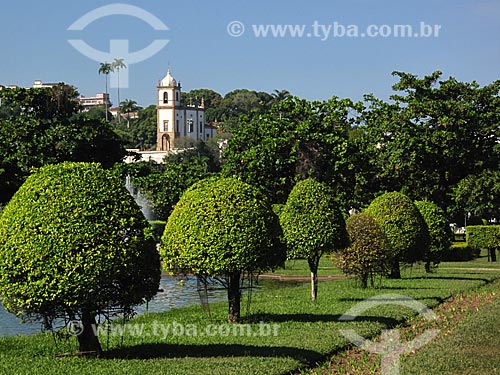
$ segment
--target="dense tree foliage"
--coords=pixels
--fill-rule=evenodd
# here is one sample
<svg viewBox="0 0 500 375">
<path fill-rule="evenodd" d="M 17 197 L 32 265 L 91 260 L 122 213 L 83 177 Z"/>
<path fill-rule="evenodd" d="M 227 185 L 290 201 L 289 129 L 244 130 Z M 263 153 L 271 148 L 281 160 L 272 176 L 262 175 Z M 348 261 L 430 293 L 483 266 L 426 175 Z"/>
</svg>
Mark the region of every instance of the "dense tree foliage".
<svg viewBox="0 0 500 375">
<path fill-rule="evenodd" d="M 110 167 L 125 156 L 125 151 L 118 137 L 104 120 L 87 117 L 85 114 L 78 114 L 79 104 L 75 99 L 78 94 L 72 86 L 60 84 L 52 88 L 34 89 L 9 89 L 0 91 L 1 105 L 2 110 L 0 114 L 0 198 L 4 203 L 10 198 L 23 182 L 32 168 L 64 161 L 99 162 L 106 167 Z"/>
<path fill-rule="evenodd" d="M 428 251 L 430 241 L 427 226 L 420 212 L 410 198 L 403 194 L 398 192 L 390 192 L 382 195 L 373 200 L 365 212 L 373 217 L 380 227 L 387 239 L 387 243 L 393 260 L 393 264 L 390 276 L 394 278 L 400 278 L 400 271 L 399 262 L 409 263 L 424 260 Z"/>
<path fill-rule="evenodd" d="M 0 296 L 3 306 L 10 311 L 24 317 L 43 320 L 48 327 L 59 319 L 67 321 L 78 319 L 83 323 L 83 333 L 78 336 L 81 351 L 94 351 L 100 354 L 101 348 L 92 326 L 98 313 L 108 317 L 120 312 L 129 314 L 132 308 L 152 298 L 157 292 L 160 276 L 160 264 L 151 229 L 137 205 L 124 187 L 123 181 L 113 176 L 97 164 L 77 163 L 64 163 L 42 167 L 29 177 L 6 206 L 0 218 Z"/>
<path fill-rule="evenodd" d="M 496 252 L 500 247 L 500 225 L 484 225 L 480 226 L 467 226 L 467 233 L 466 237 L 467 243 L 471 248 L 478 249 L 484 249 L 488 251 L 488 261 L 490 260 L 496 263 Z"/>
<path fill-rule="evenodd" d="M 377 275 L 388 275 L 390 268 L 391 257 L 387 245 L 385 236 L 379 226 L 372 217 L 364 213 L 359 213 L 349 217 L 346 223 L 346 228 L 351 242 L 350 246 L 342 250 L 336 258 L 338 265 L 345 274 L 354 275 L 360 280 L 362 288 L 366 288 L 369 280 L 372 287 L 374 286 L 374 277 Z"/>
<path fill-rule="evenodd" d="M 256 273 L 276 268 L 284 262 L 286 255 L 284 247 L 279 240 L 281 231 L 278 218 L 273 212 L 266 199 L 253 187 L 234 178 L 202 180 L 195 184 L 184 193 L 169 218 L 163 236 L 160 250 L 164 267 L 173 273 L 191 273 L 201 276 L 217 277 L 228 290 L 229 313 L 228 318 L 230 322 L 238 322 L 240 315 L 240 281 L 242 273 Z"/>
<path fill-rule="evenodd" d="M 311 297 L 314 302 L 317 297 L 317 271 L 321 256 L 343 248 L 347 246 L 348 240 L 343 216 L 335 200 L 333 191 L 323 184 L 311 178 L 297 182 L 280 213 L 280 221 L 287 246 L 287 259 L 307 259 L 311 273 Z"/>
<path fill-rule="evenodd" d="M 443 210 L 433 202 L 427 201 L 423 201 L 416 201 L 414 202 L 421 214 L 427 226 L 430 238 L 430 242 L 429 251 L 426 257 L 426 263 L 425 267 L 427 272 L 430 272 L 431 261 L 435 264 L 439 263 L 442 253 L 450 249 L 453 234 L 452 234 L 450 227 L 449 222 Z"/>
<path fill-rule="evenodd" d="M 500 171 L 496 170 L 483 170 L 482 172 L 475 174 L 468 175 L 458 183 L 453 192 L 458 212 L 470 213 L 475 216 L 486 220 L 490 220 L 494 218 L 500 219 Z"/>
<path fill-rule="evenodd" d="M 336 195 L 341 197 L 344 202 L 352 184 L 347 183 L 352 176 L 353 171 L 346 156 L 348 151 L 348 134 L 351 123 L 349 114 L 354 105 L 350 100 L 339 100 L 334 98 L 326 102 L 310 102 L 296 97 L 277 103 L 268 113 L 250 118 L 234 132 L 223 155 L 223 174 L 227 176 L 237 176 L 245 181 L 258 187 L 276 203 L 283 203 L 297 181 L 310 177 L 325 183 L 334 189 Z"/>
<path fill-rule="evenodd" d="M 371 156 L 370 162 L 365 164 L 365 170 L 377 172 L 367 182 L 373 193 L 386 190 L 399 190 L 414 199 L 427 199 L 437 203 L 442 208 L 452 207 L 452 189 L 461 180 L 471 174 L 475 174 L 485 169 L 498 169 L 499 164 L 500 116 L 498 109 L 500 105 L 500 80 L 481 88 L 476 82 L 464 83 L 452 78 L 440 81 L 441 72 L 436 72 L 421 79 L 408 73 L 394 72 L 400 81 L 392 87 L 398 93 L 393 95 L 390 103 L 377 99 L 372 95 L 366 97 L 368 108 L 359 121 L 367 139 L 365 153 Z"/>
<path fill-rule="evenodd" d="M 168 155 L 165 159 L 164 164 L 148 163 L 145 162 L 128 165 L 121 165 L 118 172 L 124 179 L 127 174 L 131 176 L 132 185 L 139 190 L 144 197 L 148 199 L 154 214 L 161 220 L 167 220 L 175 205 L 184 191 L 193 184 L 200 180 L 214 175 L 220 170 L 220 166 L 218 158 L 218 150 L 214 144 L 209 144 L 200 141 L 188 149 L 178 153 Z"/>
</svg>

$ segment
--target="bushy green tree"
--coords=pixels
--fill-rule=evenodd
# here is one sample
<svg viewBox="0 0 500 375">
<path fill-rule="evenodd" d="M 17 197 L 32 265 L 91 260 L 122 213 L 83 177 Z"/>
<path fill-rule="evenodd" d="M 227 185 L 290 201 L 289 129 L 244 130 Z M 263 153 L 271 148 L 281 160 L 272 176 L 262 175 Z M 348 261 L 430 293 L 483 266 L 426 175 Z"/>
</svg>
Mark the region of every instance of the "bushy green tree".
<svg viewBox="0 0 500 375">
<path fill-rule="evenodd" d="M 285 250 L 280 241 L 281 231 L 278 218 L 274 213 L 264 197 L 253 187 L 234 178 L 213 179 L 199 181 L 187 190 L 176 205 L 168 220 L 163 236 L 160 250 L 164 267 L 174 273 L 192 273 L 199 276 L 217 277 L 227 289 L 229 306 L 228 317 L 229 322 L 238 322 L 240 315 L 240 280 L 243 273 L 254 273 L 273 269 L 283 263 L 286 256 Z"/>
<path fill-rule="evenodd" d="M 485 169 L 498 170 L 500 162 L 499 145 L 500 129 L 498 125 L 500 121 L 500 79 L 481 88 L 477 82 L 461 82 L 452 77 L 443 80 L 441 72 L 437 71 L 429 75 L 422 77 L 402 72 L 393 72 L 394 76 L 400 80 L 393 86 L 395 92 L 390 102 L 380 100 L 371 95 L 366 97 L 368 107 L 359 122 L 366 131 L 369 141 L 366 145 L 368 154 L 373 154 L 375 158 L 370 168 L 376 171 L 375 179 L 366 181 L 367 185 L 386 190 L 396 190 L 404 193 L 414 200 L 424 198 L 433 201 L 443 208 L 452 206 L 452 190 L 460 180 L 471 174 L 476 174 Z"/>
<path fill-rule="evenodd" d="M 50 326 L 53 321 L 81 319 L 83 332 L 78 338 L 81 352 L 93 351 L 100 355 L 101 348 L 97 337 L 94 333 L 95 318 L 97 314 L 111 315 L 118 310 L 126 314 L 130 313 L 133 307 L 150 299 L 157 293 L 160 276 L 160 263 L 151 228 L 137 205 L 124 187 L 124 182 L 96 164 L 66 163 L 42 167 L 30 176 L 9 202 L 0 218 L 0 296 L 2 303 L 7 310 L 30 319 L 40 319 Z"/>
<path fill-rule="evenodd" d="M 367 288 L 369 279 L 372 287 L 374 286 L 374 275 L 387 275 L 390 268 L 390 254 L 388 250 L 385 236 L 376 221 L 370 216 L 364 213 L 351 215 L 346 222 L 346 227 L 351 242 L 350 246 L 341 251 L 337 259 L 337 263 L 344 273 L 354 275 L 359 278 L 362 288 Z"/>
<path fill-rule="evenodd" d="M 317 271 L 320 259 L 323 254 L 328 254 L 347 246 L 348 240 L 343 216 L 335 200 L 334 193 L 325 185 L 311 178 L 297 183 L 291 192 L 285 205 L 281 210 L 280 221 L 287 246 L 287 259 L 307 259 L 311 273 L 311 297 L 314 302 L 317 297 Z"/>
<path fill-rule="evenodd" d="M 227 176 L 237 176 L 246 182 L 259 187 L 275 203 L 284 203 L 296 182 L 311 177 L 333 188 L 338 197 L 348 194 L 350 187 L 348 180 L 352 173 L 352 169 L 346 157 L 348 150 L 348 134 L 352 120 L 351 113 L 359 106 L 348 100 L 340 100 L 335 97 L 325 102 L 316 101 L 312 102 L 297 98 L 289 98 L 278 103 L 262 115 L 240 120 L 243 124 L 234 132 L 223 155 L 223 174 Z"/>
<path fill-rule="evenodd" d="M 19 88 L 0 91 L 0 97 L 4 111 L 0 116 L 0 201 L 7 202 L 14 193 L 29 175 L 31 168 L 68 161 L 85 162 L 99 162 L 106 168 L 123 159 L 126 153 L 119 138 L 104 119 L 91 118 L 84 114 L 78 113 L 80 103 L 75 99 L 78 94 L 73 87 L 61 83 L 51 88 L 31 89 L 25 89 Z"/>
<path fill-rule="evenodd" d="M 449 225 L 449 222 L 443 210 L 433 202 L 427 201 L 416 201 L 414 202 L 421 214 L 427 226 L 430 238 L 430 242 L 429 251 L 426 257 L 426 263 L 425 268 L 427 272 L 430 272 L 431 262 L 435 264 L 439 263 L 440 259 L 440 254 L 450 248 L 453 235 Z"/>
<path fill-rule="evenodd" d="M 395 278 L 401 278 L 399 262 L 409 263 L 424 260 L 428 251 L 430 241 L 427 226 L 421 214 L 413 202 L 404 194 L 397 192 L 389 192 L 375 198 L 365 212 L 373 217 L 380 227 L 386 238 L 393 260 L 393 264 L 390 277 Z"/>
</svg>

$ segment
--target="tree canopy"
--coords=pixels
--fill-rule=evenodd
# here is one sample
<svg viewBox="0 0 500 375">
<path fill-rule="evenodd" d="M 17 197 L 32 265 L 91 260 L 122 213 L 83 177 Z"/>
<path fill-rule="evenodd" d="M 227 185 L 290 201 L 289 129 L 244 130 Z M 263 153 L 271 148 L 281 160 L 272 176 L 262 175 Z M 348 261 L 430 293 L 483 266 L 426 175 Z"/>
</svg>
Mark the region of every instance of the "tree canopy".
<svg viewBox="0 0 500 375">
<path fill-rule="evenodd" d="M 0 200 L 6 203 L 23 182 L 30 172 L 31 168 L 66 161 L 89 162 L 99 162 L 106 167 L 110 167 L 125 156 L 125 151 L 118 136 L 114 133 L 109 124 L 102 119 L 90 118 L 83 114 L 78 114 L 79 104 L 75 99 L 78 94 L 74 88 L 63 84 L 51 88 L 33 89 L 24 89 L 20 88 L 1 90 L 0 95 L 2 106 L 2 111 L 0 115 Z"/>
<path fill-rule="evenodd" d="M 291 192 L 285 205 L 281 210 L 280 221 L 287 246 L 287 259 L 307 259 L 311 273 L 311 295 L 313 301 L 317 299 L 317 269 L 321 256 L 346 247 L 348 243 L 348 238 L 342 213 L 339 209 L 333 191 L 323 184 L 311 178 L 308 178 L 297 183 Z"/>
<path fill-rule="evenodd" d="M 253 187 L 234 178 L 224 178 L 220 179 L 207 179 L 197 182 L 184 193 L 169 218 L 162 239 L 160 250 L 164 267 L 171 272 L 180 273 L 191 273 L 201 276 L 221 277 L 228 291 L 230 321 L 239 321 L 240 279 L 242 273 L 254 273 L 273 269 L 282 264 L 286 256 L 284 248 L 280 242 L 280 228 L 278 219 L 264 197 Z"/>
<path fill-rule="evenodd" d="M 369 207 L 364 212 L 373 217 L 380 227 L 386 238 L 394 263 L 391 276 L 395 278 L 400 278 L 399 262 L 412 263 L 425 259 L 429 246 L 429 234 L 427 226 L 420 212 L 410 198 L 403 194 L 398 192 L 390 192 L 382 195 L 373 200 Z"/>
<path fill-rule="evenodd" d="M 2 303 L 7 310 L 24 317 L 43 320 L 48 326 L 60 319 L 67 321 L 77 319 L 82 321 L 84 332 L 78 337 L 81 351 L 95 351 L 99 354 L 101 348 L 92 328 L 97 314 L 113 316 L 117 313 L 130 314 L 132 308 L 152 298 L 157 292 L 160 276 L 160 263 L 151 228 L 133 199 L 125 188 L 122 180 L 115 177 L 97 164 L 66 163 L 41 167 L 28 178 L 4 209 L 0 219 L 0 296 Z"/>
</svg>

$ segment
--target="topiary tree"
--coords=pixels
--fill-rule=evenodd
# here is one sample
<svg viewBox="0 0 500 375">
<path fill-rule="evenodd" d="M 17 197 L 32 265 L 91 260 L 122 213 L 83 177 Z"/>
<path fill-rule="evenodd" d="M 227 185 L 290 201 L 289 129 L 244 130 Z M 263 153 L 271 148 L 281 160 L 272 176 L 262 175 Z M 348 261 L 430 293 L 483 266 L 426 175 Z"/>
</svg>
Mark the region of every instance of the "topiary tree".
<svg viewBox="0 0 500 375">
<path fill-rule="evenodd" d="M 417 208 L 421 214 L 427 226 L 430 238 L 430 242 L 429 251 L 425 260 L 426 262 L 425 266 L 426 272 L 430 272 L 431 268 L 431 262 L 438 264 L 441 259 L 441 254 L 450 249 L 453 234 L 450 228 L 449 223 L 443 210 L 433 202 L 424 200 L 414 202 Z"/>
<path fill-rule="evenodd" d="M 429 234 L 424 219 L 415 205 L 406 195 L 398 192 L 390 192 L 382 195 L 373 200 L 365 212 L 373 217 L 378 224 L 386 237 L 393 261 L 390 278 L 401 278 L 399 262 L 410 263 L 425 259 L 429 246 Z"/>
<path fill-rule="evenodd" d="M 1 302 L 7 310 L 32 320 L 43 320 L 50 329 L 54 320 L 80 320 L 83 331 L 78 337 L 80 351 L 101 354 L 101 347 L 95 332 L 96 314 L 114 315 L 121 313 L 131 313 L 133 307 L 151 299 L 158 290 L 161 268 L 151 228 L 121 180 L 113 176 L 98 164 L 66 162 L 62 164 L 46 166 L 35 171 L 25 182 L 6 206 L 0 220 L 0 290 Z"/>
<path fill-rule="evenodd" d="M 379 226 L 372 217 L 364 213 L 360 213 L 349 217 L 346 223 L 346 228 L 351 241 L 351 245 L 342 251 L 337 260 L 338 265 L 344 273 L 357 276 L 360 280 L 362 288 L 366 288 L 370 279 L 372 288 L 374 284 L 373 276 L 377 274 L 386 275 L 390 268 L 390 254 L 387 249 L 386 238 Z"/>
<path fill-rule="evenodd" d="M 273 269 L 282 264 L 286 256 L 285 250 L 279 239 L 281 235 L 279 221 L 267 201 L 256 188 L 233 178 L 223 178 L 221 179 L 207 179 L 197 182 L 184 193 L 169 218 L 162 239 L 160 251 L 164 267 L 174 273 L 192 273 L 198 276 L 212 277 L 217 278 L 228 291 L 228 320 L 233 323 L 240 320 L 240 300 L 241 296 L 240 283 L 242 273 L 254 273 Z"/>
<path fill-rule="evenodd" d="M 320 259 L 323 254 L 329 253 L 347 246 L 348 240 L 344 219 L 335 201 L 333 192 L 325 185 L 311 178 L 297 182 L 292 190 L 280 215 L 280 220 L 283 230 L 284 237 L 287 245 L 287 259 L 307 259 L 311 273 L 311 297 L 314 302 L 317 298 L 317 271 Z"/>
</svg>

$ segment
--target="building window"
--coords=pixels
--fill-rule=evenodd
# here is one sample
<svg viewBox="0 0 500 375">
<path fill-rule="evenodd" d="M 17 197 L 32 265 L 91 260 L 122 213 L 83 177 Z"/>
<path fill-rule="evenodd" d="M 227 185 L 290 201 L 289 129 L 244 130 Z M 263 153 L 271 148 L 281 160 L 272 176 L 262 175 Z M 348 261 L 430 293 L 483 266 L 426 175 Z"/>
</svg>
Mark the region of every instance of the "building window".
<svg viewBox="0 0 500 375">
<path fill-rule="evenodd" d="M 192 119 L 188 119 L 187 122 L 188 128 L 188 132 L 191 133 L 193 132 L 193 121 Z"/>
<path fill-rule="evenodd" d="M 165 120 L 163 123 L 163 132 L 167 132 L 169 131 L 168 128 L 168 120 Z"/>
<path fill-rule="evenodd" d="M 203 124 L 201 120 L 199 123 L 199 132 L 202 133 L 203 131 Z"/>
<path fill-rule="evenodd" d="M 179 92 L 176 92 L 176 100 L 178 103 L 179 99 Z"/>
<path fill-rule="evenodd" d="M 168 103 L 168 92 L 164 92 L 163 95 L 163 103 Z"/>
<path fill-rule="evenodd" d="M 179 120 L 176 120 L 176 131 L 178 134 L 179 130 Z"/>
</svg>

